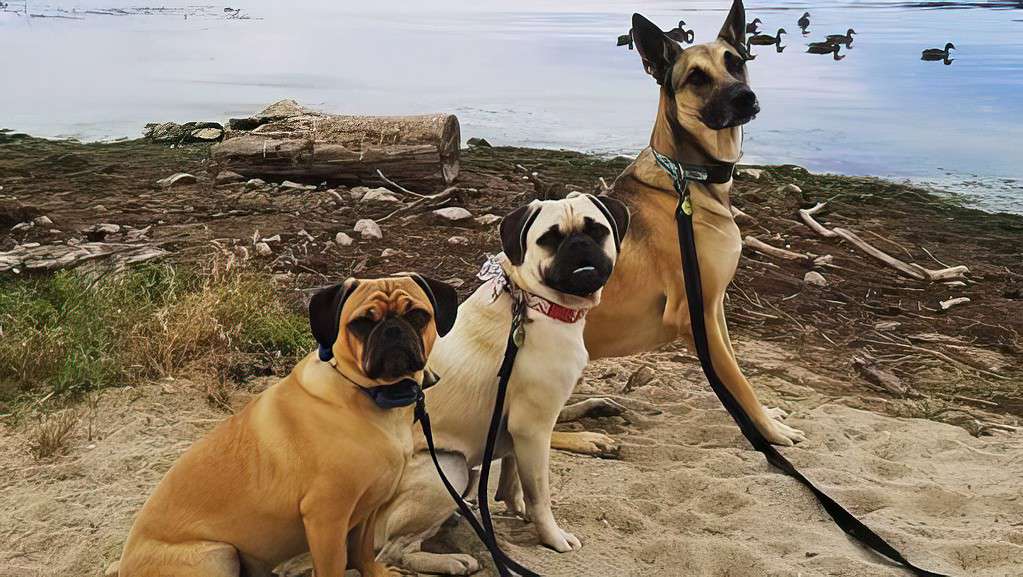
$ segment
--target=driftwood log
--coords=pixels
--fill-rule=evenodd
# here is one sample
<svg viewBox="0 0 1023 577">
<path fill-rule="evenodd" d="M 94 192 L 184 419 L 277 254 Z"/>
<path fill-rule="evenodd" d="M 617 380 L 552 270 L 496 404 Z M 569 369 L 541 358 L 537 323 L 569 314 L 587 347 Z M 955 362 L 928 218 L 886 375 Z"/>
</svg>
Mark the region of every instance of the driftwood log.
<svg viewBox="0 0 1023 577">
<path fill-rule="evenodd" d="M 407 116 L 351 116 L 326 114 L 308 110 L 291 101 L 281 101 L 248 119 L 231 119 L 224 141 L 213 147 L 212 156 L 219 170 L 229 170 L 251 177 L 375 184 L 381 184 L 380 171 L 397 182 L 412 188 L 452 183 L 459 173 L 460 131 L 457 116 L 446 114 Z"/>
</svg>

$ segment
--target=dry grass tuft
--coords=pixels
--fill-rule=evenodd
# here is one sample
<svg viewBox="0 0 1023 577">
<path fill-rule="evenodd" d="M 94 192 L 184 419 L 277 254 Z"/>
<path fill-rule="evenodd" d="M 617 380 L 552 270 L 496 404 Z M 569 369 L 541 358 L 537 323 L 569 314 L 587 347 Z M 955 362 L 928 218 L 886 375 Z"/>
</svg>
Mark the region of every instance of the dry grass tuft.
<svg viewBox="0 0 1023 577">
<path fill-rule="evenodd" d="M 79 424 L 79 414 L 73 409 L 66 409 L 42 417 L 41 422 L 29 431 L 29 451 L 37 460 L 41 460 L 66 453 L 69 448 L 69 442 Z"/>
</svg>

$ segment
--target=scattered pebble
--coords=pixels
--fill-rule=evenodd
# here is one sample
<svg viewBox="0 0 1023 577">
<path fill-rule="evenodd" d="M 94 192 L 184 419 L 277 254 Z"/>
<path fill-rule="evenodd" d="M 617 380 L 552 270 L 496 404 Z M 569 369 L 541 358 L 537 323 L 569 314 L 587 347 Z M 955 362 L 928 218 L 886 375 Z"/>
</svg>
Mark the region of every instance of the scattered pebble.
<svg viewBox="0 0 1023 577">
<path fill-rule="evenodd" d="M 371 219 L 361 219 L 356 222 L 353 230 L 361 235 L 363 239 L 382 239 L 383 237 L 381 228 L 376 222 Z"/>
<path fill-rule="evenodd" d="M 501 217 L 493 214 L 488 213 L 475 218 L 474 221 L 480 225 L 484 226 L 488 226 L 496 223 L 501 221 L 503 219 Z"/>
<path fill-rule="evenodd" d="M 45 226 L 52 225 L 53 221 L 49 217 L 44 215 L 45 216 L 40 216 L 35 218 L 32 222 L 36 225 L 41 226 Z"/>
<path fill-rule="evenodd" d="M 388 189 L 380 187 L 381 188 L 368 189 L 361 197 L 360 202 L 392 203 L 401 203 L 402 201 L 390 191 Z"/>
<path fill-rule="evenodd" d="M 451 236 L 447 242 L 452 245 L 458 245 L 463 246 L 468 245 L 470 241 L 467 237 L 461 236 Z"/>
<path fill-rule="evenodd" d="M 193 139 L 206 142 L 218 141 L 222 139 L 224 132 L 222 129 L 209 127 L 207 128 L 200 128 L 192 131 L 190 135 Z"/>
<path fill-rule="evenodd" d="M 381 258 L 388 258 L 400 254 L 400 251 L 392 248 L 385 248 L 381 253 Z"/>
<path fill-rule="evenodd" d="M 186 173 L 177 173 L 165 178 L 157 181 L 157 184 L 163 188 L 171 188 L 177 186 L 192 184 L 196 183 L 198 179 L 196 176 Z"/>
<path fill-rule="evenodd" d="M 347 234 L 343 232 L 338 232 L 335 237 L 334 242 L 339 246 L 350 246 L 354 243 L 354 239 Z"/>
<path fill-rule="evenodd" d="M 34 224 L 31 222 L 22 222 L 13 226 L 11 229 L 14 232 L 18 232 L 28 230 L 33 228 Z"/>
<path fill-rule="evenodd" d="M 491 148 L 493 146 L 484 138 L 472 137 L 467 140 L 467 145 L 470 147 Z"/>
<path fill-rule="evenodd" d="M 357 186 L 352 188 L 348 191 L 349 197 L 353 200 L 357 201 L 361 200 L 366 193 L 370 190 L 368 187 L 362 186 Z"/>
<path fill-rule="evenodd" d="M 808 284 L 822 287 L 827 285 L 828 283 L 824 276 L 819 273 L 815 271 L 808 271 L 804 276 L 804 283 Z"/>
<path fill-rule="evenodd" d="M 758 180 L 761 178 L 763 171 L 762 169 L 750 168 L 741 168 L 736 171 L 736 176 L 743 178 L 748 178 L 752 180 Z"/>
<path fill-rule="evenodd" d="M 242 175 L 232 171 L 222 171 L 215 177 L 215 183 L 219 185 L 236 183 L 244 181 L 246 179 Z"/>
<path fill-rule="evenodd" d="M 272 250 L 269 245 L 265 242 L 259 242 L 255 244 L 255 251 L 258 256 L 268 256 L 272 254 Z"/>
<path fill-rule="evenodd" d="M 431 211 L 434 216 L 447 221 L 456 222 L 472 218 L 472 214 L 464 208 L 460 207 L 446 207 Z"/>
<path fill-rule="evenodd" d="M 267 185 L 266 181 L 258 178 L 254 178 L 249 180 L 245 183 L 245 190 L 249 190 L 265 188 Z"/>
</svg>

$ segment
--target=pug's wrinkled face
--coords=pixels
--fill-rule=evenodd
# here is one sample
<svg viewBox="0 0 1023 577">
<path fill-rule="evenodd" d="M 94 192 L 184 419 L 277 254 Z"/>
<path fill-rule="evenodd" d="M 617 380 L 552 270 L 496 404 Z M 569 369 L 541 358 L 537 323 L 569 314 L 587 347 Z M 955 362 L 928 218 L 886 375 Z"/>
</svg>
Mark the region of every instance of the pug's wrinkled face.
<svg viewBox="0 0 1023 577">
<path fill-rule="evenodd" d="M 324 361 L 335 359 L 341 372 L 366 387 L 390 384 L 408 378 L 421 382 L 423 369 L 438 335 L 444 335 L 453 325 L 457 307 L 457 295 L 452 287 L 440 282 L 417 275 L 373 279 L 350 279 L 344 283 L 317 293 L 310 302 L 310 320 L 314 336 L 320 346 L 319 358 Z"/>
<path fill-rule="evenodd" d="M 513 269 L 510 273 L 514 282 L 526 291 L 571 308 L 584 308 L 598 305 L 601 290 L 609 279 L 629 223 L 629 213 L 625 205 L 616 199 L 575 193 L 562 200 L 535 201 L 512 212 L 501 222 L 502 247 Z"/>
</svg>

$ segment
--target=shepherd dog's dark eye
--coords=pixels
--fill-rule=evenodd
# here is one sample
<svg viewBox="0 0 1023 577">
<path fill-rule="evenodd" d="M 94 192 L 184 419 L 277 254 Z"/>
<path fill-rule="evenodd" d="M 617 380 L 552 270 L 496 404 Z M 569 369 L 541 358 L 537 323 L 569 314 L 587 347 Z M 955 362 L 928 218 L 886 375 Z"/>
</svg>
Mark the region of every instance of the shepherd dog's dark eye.
<svg viewBox="0 0 1023 577">
<path fill-rule="evenodd" d="M 700 87 L 709 84 L 711 80 L 708 74 L 699 68 L 695 68 L 690 73 L 685 83 L 694 87 Z"/>
<path fill-rule="evenodd" d="M 413 309 L 404 315 L 405 320 L 411 324 L 415 329 L 420 330 L 424 328 L 430 321 L 432 317 L 428 312 L 422 309 Z"/>
<path fill-rule="evenodd" d="M 557 226 L 552 226 L 542 235 L 537 240 L 537 244 L 546 248 L 553 250 L 557 249 L 557 248 L 565 238 Z"/>
<path fill-rule="evenodd" d="M 377 323 L 375 320 L 366 316 L 363 316 L 352 320 L 348 323 L 347 328 L 349 331 L 361 339 L 365 340 L 373 330 Z"/>
</svg>

